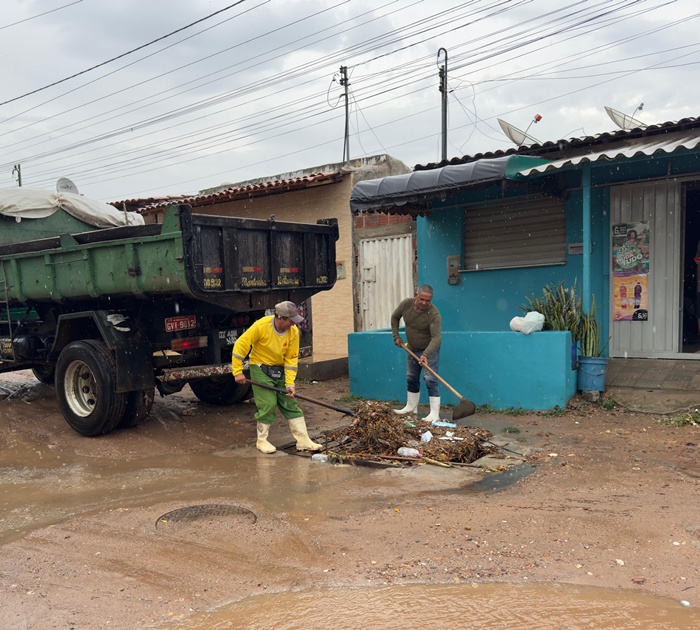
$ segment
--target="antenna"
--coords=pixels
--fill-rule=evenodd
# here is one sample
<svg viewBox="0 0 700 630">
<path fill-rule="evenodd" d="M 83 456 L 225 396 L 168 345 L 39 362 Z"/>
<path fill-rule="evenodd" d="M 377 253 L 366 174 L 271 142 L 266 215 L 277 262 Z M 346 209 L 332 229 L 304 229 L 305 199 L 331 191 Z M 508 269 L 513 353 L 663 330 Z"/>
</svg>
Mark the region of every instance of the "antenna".
<svg viewBox="0 0 700 630">
<path fill-rule="evenodd" d="M 542 119 L 542 115 L 536 114 L 524 132 L 522 130 L 499 118 L 497 119 L 502 129 L 509 139 L 519 147 L 526 143 L 526 140 L 530 144 L 541 144 L 541 142 L 527 133 L 530 127 L 533 123 L 537 123 Z"/>
<path fill-rule="evenodd" d="M 73 182 L 73 181 L 66 177 L 62 177 L 57 180 L 56 185 L 56 191 L 59 193 L 68 193 L 79 194 L 77 187 Z"/>
<path fill-rule="evenodd" d="M 605 105 L 605 111 L 617 126 L 624 130 L 629 130 L 647 127 L 644 123 L 633 117 L 636 112 L 643 110 L 644 103 L 641 103 L 634 111 L 632 117 Z"/>
</svg>

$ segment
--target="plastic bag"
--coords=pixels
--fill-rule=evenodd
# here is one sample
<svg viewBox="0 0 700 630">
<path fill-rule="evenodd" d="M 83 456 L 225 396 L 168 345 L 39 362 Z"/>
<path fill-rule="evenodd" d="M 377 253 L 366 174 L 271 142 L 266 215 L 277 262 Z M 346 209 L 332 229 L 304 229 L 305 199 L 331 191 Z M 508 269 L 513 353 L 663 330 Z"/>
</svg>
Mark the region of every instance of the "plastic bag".
<svg viewBox="0 0 700 630">
<path fill-rule="evenodd" d="M 511 330 L 525 334 L 529 334 L 533 332 L 541 331 L 544 324 L 544 315 L 535 311 L 531 311 L 526 314 L 525 317 L 515 317 L 511 320 L 510 325 Z"/>
</svg>

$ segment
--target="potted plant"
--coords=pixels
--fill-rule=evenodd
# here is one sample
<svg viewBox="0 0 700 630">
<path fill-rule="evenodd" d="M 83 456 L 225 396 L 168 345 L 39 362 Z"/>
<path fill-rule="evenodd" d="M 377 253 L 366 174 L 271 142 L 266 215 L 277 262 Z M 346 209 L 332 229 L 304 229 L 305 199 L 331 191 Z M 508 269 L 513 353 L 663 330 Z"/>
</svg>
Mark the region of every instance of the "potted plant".
<svg viewBox="0 0 700 630">
<path fill-rule="evenodd" d="M 579 332 L 580 348 L 578 362 L 578 389 L 585 392 L 602 392 L 605 388 L 605 375 L 607 367 L 607 357 L 602 356 L 607 346 L 607 341 L 603 345 L 597 315 L 597 309 L 594 296 L 589 312 L 582 313 L 579 324 Z"/>
<path fill-rule="evenodd" d="M 538 298 L 534 296 L 526 299 L 526 305 L 519 306 L 523 312 L 535 311 L 541 313 L 545 318 L 543 330 L 570 331 L 572 336 L 571 369 L 576 371 L 578 354 L 577 349 L 581 328 L 581 299 L 577 296 L 576 281 L 571 288 L 567 288 L 564 283 L 549 284 L 544 287 L 542 296 Z"/>
</svg>

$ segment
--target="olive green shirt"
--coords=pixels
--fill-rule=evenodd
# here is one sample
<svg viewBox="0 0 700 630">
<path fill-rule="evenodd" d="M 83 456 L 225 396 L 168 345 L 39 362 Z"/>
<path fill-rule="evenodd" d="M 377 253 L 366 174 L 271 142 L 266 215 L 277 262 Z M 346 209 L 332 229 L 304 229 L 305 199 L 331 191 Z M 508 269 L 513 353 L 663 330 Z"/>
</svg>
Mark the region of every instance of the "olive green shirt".
<svg viewBox="0 0 700 630">
<path fill-rule="evenodd" d="M 400 338 L 399 331 L 399 322 L 403 317 L 408 345 L 413 352 L 422 352 L 427 358 L 441 346 L 441 329 L 442 325 L 440 312 L 433 303 L 426 312 L 417 312 L 414 308 L 414 298 L 407 298 L 400 303 L 393 313 L 391 319 L 391 326 L 394 339 Z"/>
</svg>

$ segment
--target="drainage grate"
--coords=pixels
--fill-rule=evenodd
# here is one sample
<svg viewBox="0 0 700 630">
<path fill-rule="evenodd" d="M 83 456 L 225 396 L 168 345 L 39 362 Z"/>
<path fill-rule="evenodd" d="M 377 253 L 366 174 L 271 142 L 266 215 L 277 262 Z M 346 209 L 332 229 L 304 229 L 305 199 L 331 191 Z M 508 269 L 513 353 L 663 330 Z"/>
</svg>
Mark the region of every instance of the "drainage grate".
<svg viewBox="0 0 700 630">
<path fill-rule="evenodd" d="M 238 506 L 223 504 L 202 504 L 198 505 L 182 507 L 164 514 L 158 518 L 155 524 L 156 530 L 168 524 L 183 524 L 214 517 L 230 517 L 235 516 L 242 517 L 252 523 L 256 523 L 257 517 L 251 510 Z"/>
</svg>

